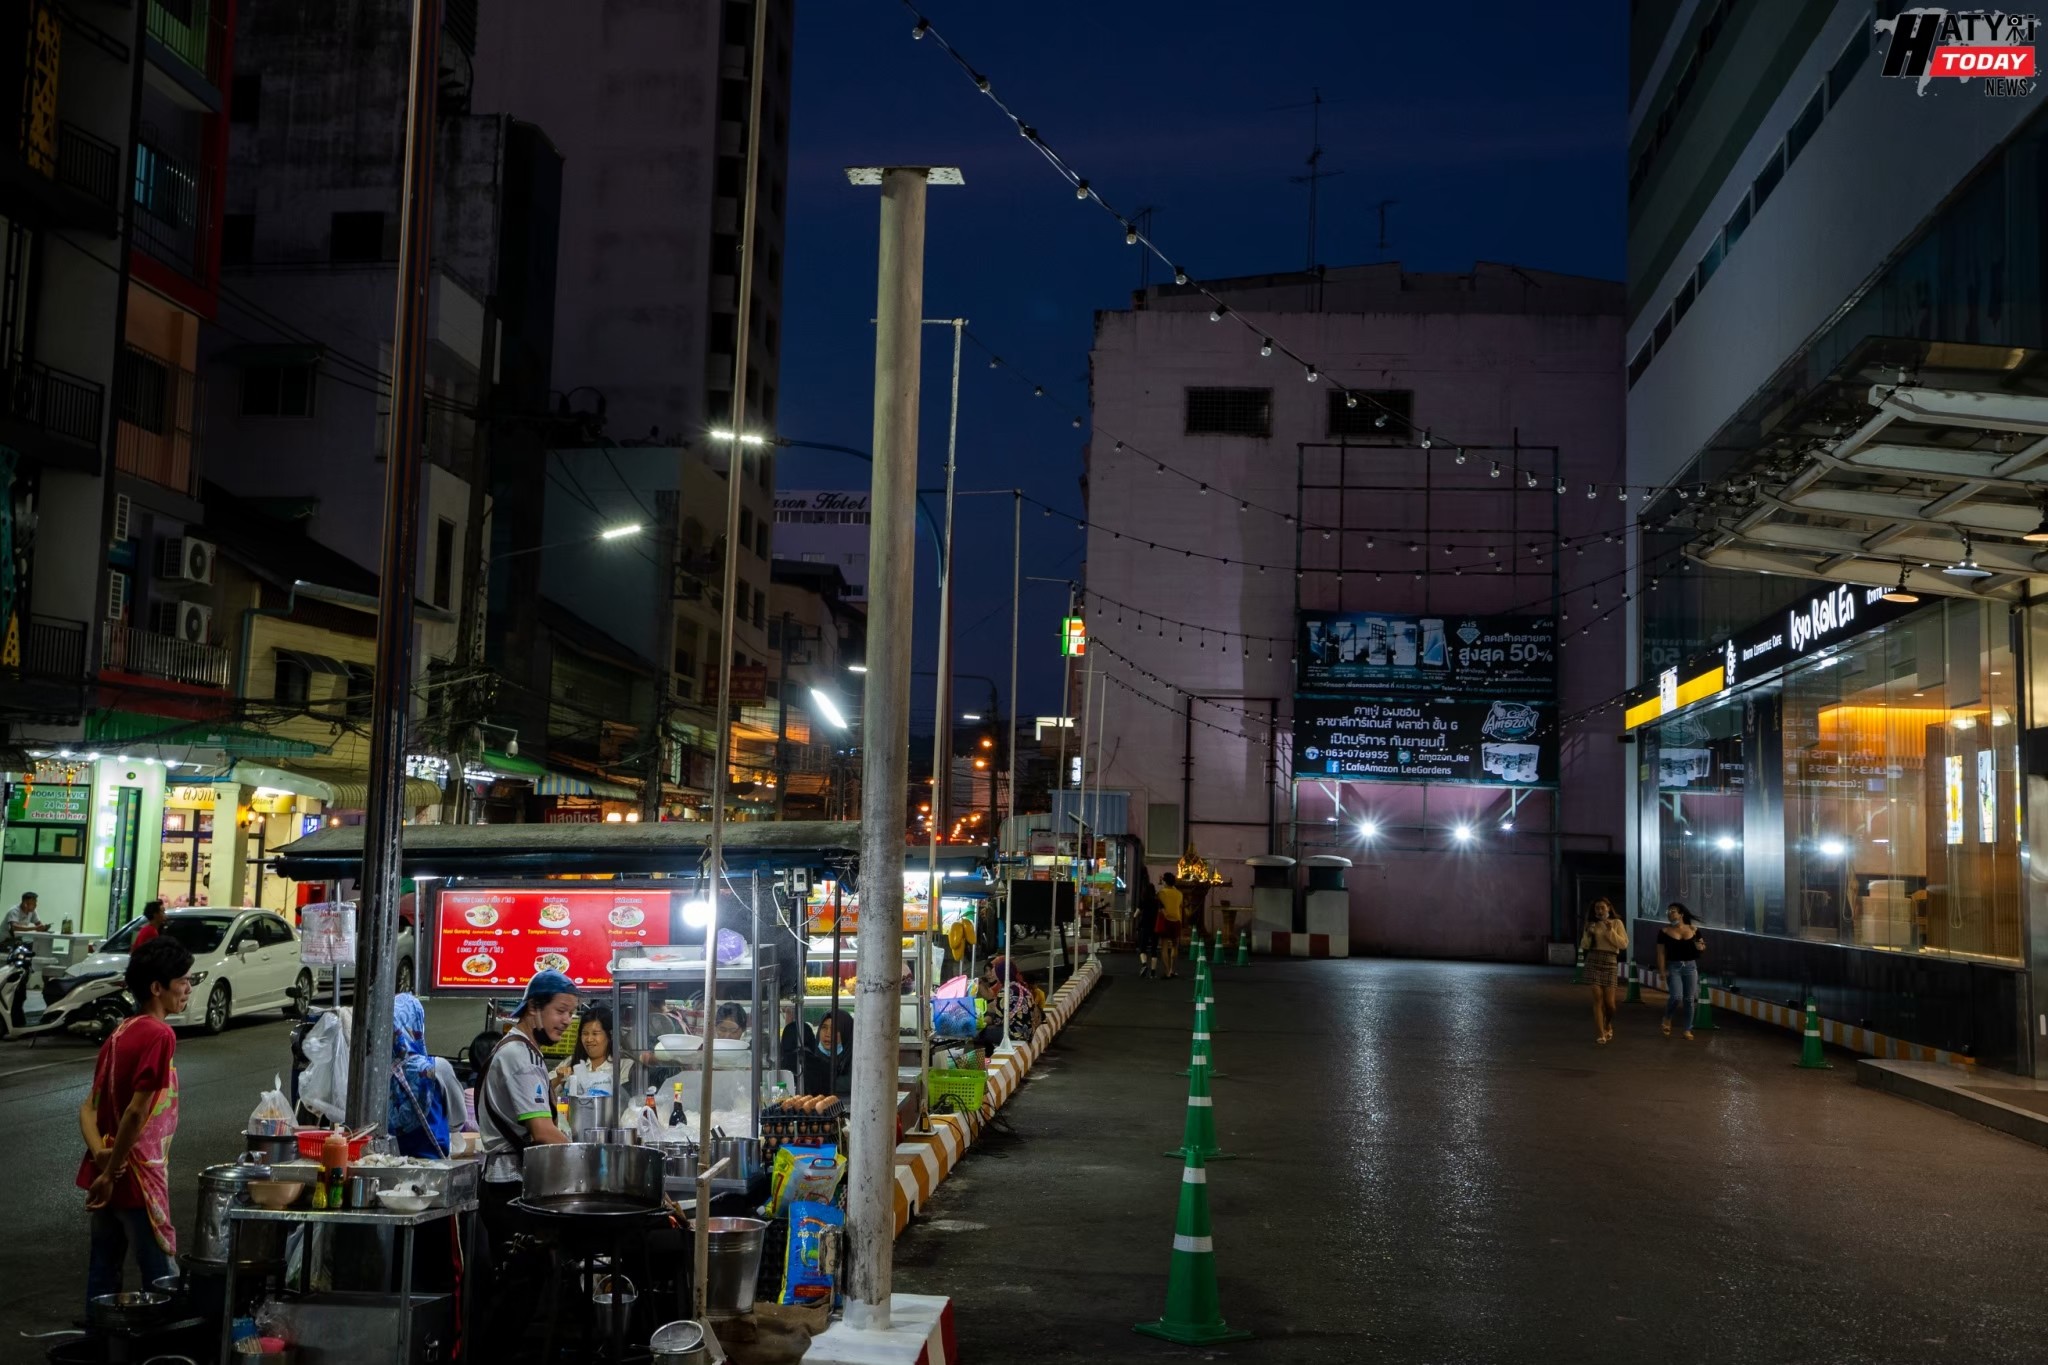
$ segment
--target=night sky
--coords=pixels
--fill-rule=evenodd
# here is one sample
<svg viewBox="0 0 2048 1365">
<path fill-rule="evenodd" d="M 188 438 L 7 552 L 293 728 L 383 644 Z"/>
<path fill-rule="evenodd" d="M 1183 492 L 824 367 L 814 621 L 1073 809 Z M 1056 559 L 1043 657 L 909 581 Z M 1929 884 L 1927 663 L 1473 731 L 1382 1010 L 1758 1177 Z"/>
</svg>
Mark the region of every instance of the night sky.
<svg viewBox="0 0 2048 1365">
<path fill-rule="evenodd" d="M 1413 270 L 1464 271 L 1479 259 L 1619 279 L 1623 270 L 1626 18 L 1621 2 L 1540 6 L 1494 0 L 1443 7 L 1309 0 L 1276 10 L 1212 0 L 976 5 L 953 0 L 925 13 L 1012 106 L 1123 212 L 1156 207 L 1150 234 L 1199 280 L 1301 268 L 1306 262 L 1307 199 L 1298 177 L 1310 152 L 1310 92 L 1322 89 L 1323 182 L 1319 258 L 1331 266 L 1397 259 Z M 1006 359 L 1001 372 L 969 341 L 963 368 L 958 487 L 1014 488 L 1079 513 L 1087 366 L 1095 310 L 1128 306 L 1142 255 L 1098 206 L 1084 203 L 933 41 L 911 41 L 914 16 L 896 0 L 809 0 L 797 9 L 779 432 L 789 438 L 870 447 L 878 191 L 848 186 L 843 167 L 894 163 L 960 165 L 967 185 L 930 192 L 925 316 L 967 316 L 971 332 Z M 1006 680 L 1009 669 L 1010 498 L 961 500 L 956 575 L 957 668 Z M 1060 587 L 1025 584 L 1020 709 L 1027 716 L 1058 709 Z M 951 330 L 927 328 L 920 486 L 942 486 Z M 1024 574 L 1079 576 L 1083 536 L 1026 505 Z M 866 487 L 867 467 L 848 458 L 791 451 L 781 458 L 782 487 Z M 937 589 L 929 536 L 920 531 L 918 668 L 934 657 Z M 1379 252 L 1376 201 L 1391 198 L 1387 252 Z M 981 683 L 960 683 L 959 708 L 986 694 Z M 930 694 L 919 680 L 918 724 L 928 724 Z"/>
</svg>

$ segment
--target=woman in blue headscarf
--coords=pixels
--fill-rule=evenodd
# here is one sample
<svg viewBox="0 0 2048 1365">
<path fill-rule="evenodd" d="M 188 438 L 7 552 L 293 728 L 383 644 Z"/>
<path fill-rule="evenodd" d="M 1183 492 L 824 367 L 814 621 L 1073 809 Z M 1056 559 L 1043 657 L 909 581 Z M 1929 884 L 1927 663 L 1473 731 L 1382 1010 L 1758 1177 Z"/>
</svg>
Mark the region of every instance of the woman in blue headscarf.
<svg viewBox="0 0 2048 1365">
<path fill-rule="evenodd" d="M 443 1158 L 448 1154 L 449 1126 L 447 1102 L 434 1059 L 428 1055 L 424 1036 L 426 1019 L 423 1004 L 414 994 L 402 993 L 394 998 L 393 1051 L 390 1086 L 389 1127 L 402 1155 L 419 1158 Z"/>
</svg>

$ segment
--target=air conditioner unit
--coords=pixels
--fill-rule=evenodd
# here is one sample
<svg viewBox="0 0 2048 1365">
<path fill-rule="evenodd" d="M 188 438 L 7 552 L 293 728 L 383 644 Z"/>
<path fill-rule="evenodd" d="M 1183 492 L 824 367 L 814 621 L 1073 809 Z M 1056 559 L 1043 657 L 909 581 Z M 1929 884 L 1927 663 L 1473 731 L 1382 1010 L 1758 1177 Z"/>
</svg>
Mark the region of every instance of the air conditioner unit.
<svg viewBox="0 0 2048 1365">
<path fill-rule="evenodd" d="M 162 544 L 159 576 L 166 581 L 208 584 L 212 582 L 215 548 L 211 543 L 191 537 L 167 538 Z"/>
<path fill-rule="evenodd" d="M 152 628 L 156 633 L 194 644 L 210 643 L 211 608 L 203 604 L 177 601 L 161 601 L 153 604 L 152 615 Z"/>
<path fill-rule="evenodd" d="M 125 616 L 127 611 L 129 590 L 129 577 L 126 573 L 115 571 L 109 574 L 106 604 L 106 616 L 109 621 L 120 622 Z"/>
<path fill-rule="evenodd" d="M 117 494 L 114 500 L 113 514 L 109 531 L 109 543 L 116 546 L 130 538 L 132 507 L 129 495 Z"/>
</svg>

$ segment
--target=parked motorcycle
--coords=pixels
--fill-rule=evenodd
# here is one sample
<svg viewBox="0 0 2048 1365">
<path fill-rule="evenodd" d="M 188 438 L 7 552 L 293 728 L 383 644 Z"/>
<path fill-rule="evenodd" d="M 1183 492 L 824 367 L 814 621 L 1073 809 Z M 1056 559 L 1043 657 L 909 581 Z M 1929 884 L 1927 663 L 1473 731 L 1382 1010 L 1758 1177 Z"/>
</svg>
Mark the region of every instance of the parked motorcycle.
<svg viewBox="0 0 2048 1365">
<path fill-rule="evenodd" d="M 43 985 L 43 1007 L 37 1012 L 28 1008 L 29 984 L 33 974 L 34 956 L 31 945 L 19 942 L 8 951 L 0 968 L 0 1041 L 60 1031 L 77 1033 L 100 1042 L 134 1011 L 123 978 L 117 974 L 91 976 L 81 980 L 60 975 L 47 978 Z"/>
</svg>

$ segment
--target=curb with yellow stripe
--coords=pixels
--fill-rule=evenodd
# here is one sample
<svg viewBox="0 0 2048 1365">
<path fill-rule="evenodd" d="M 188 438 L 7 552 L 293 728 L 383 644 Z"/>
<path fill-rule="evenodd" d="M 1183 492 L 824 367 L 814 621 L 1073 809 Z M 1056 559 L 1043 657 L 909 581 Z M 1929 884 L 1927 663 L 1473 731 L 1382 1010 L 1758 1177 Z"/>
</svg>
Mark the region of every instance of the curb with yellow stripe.
<svg viewBox="0 0 2048 1365">
<path fill-rule="evenodd" d="M 1975 1068 L 1975 1060 L 1961 1053 L 1905 1041 L 1864 1028 L 1845 1024 L 1822 1017 L 1820 1021 L 1823 1041 L 1867 1056 Z M 1702 983 L 1701 994 L 1716 1010 L 1726 1010 L 1795 1032 L 1804 1031 L 1804 1009 L 1773 1004 Z M 1641 977 L 1645 987 L 1661 991 L 1665 989 L 1661 973 L 1646 969 Z"/>
<path fill-rule="evenodd" d="M 1015 1094 L 1033 1065 L 1085 999 L 1102 973 L 1098 962 L 1091 958 L 1047 1001 L 1044 1020 L 1030 1039 L 1017 1045 L 1013 1053 L 989 1058 L 987 1096 L 978 1114 L 932 1114 L 930 1135 L 907 1135 L 895 1149 L 895 1231 L 898 1236 L 977 1139 L 987 1121 Z"/>
</svg>

